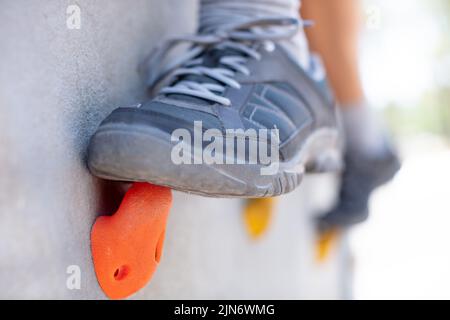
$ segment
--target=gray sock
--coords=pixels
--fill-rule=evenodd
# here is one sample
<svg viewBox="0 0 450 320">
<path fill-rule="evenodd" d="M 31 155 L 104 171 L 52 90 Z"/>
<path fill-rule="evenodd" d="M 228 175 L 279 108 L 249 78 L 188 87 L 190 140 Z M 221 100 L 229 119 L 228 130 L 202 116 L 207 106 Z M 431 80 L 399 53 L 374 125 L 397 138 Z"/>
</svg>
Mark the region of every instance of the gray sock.
<svg viewBox="0 0 450 320">
<path fill-rule="evenodd" d="M 375 157 L 382 156 L 387 151 L 386 138 L 386 132 L 383 125 L 375 112 L 374 112 L 365 101 L 358 104 L 344 106 L 341 109 L 342 119 L 347 148 L 351 152 L 357 152 L 370 157 Z"/>
<path fill-rule="evenodd" d="M 284 17 L 290 17 L 299 18 L 300 0 L 208 0 L 201 0 L 200 6 L 199 29 L 204 32 L 211 32 L 219 28 L 225 27 L 229 24 L 233 24 L 240 21 L 244 22 L 250 18 L 271 17 L 277 16 Z M 305 69 L 309 69 L 310 60 L 308 44 L 302 26 L 297 34 L 289 40 L 281 42 L 282 44 L 301 66 Z"/>
</svg>

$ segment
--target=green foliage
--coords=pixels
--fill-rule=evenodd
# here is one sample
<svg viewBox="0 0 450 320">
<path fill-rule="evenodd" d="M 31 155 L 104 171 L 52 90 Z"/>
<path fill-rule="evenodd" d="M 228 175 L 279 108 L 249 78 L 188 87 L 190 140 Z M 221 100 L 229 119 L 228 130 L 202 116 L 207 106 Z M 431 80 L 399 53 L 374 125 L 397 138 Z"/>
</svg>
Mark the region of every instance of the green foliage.
<svg viewBox="0 0 450 320">
<path fill-rule="evenodd" d="M 395 133 L 401 135 L 407 135 L 422 132 L 427 132 L 440 135 L 450 142 L 450 89 L 449 84 L 440 84 L 436 83 L 434 88 L 426 94 L 413 106 L 389 105 L 384 111 L 384 115 Z M 439 23 L 442 36 L 439 45 L 436 49 L 436 58 L 435 62 L 439 66 L 440 62 L 450 57 L 450 0 L 428 0 L 427 7 Z"/>
<path fill-rule="evenodd" d="M 428 132 L 443 136 L 446 140 L 450 141 L 450 89 L 438 89 L 424 96 L 418 104 L 414 106 L 410 106 L 406 107 L 393 104 L 384 109 L 384 116 L 396 135 L 408 135 L 423 132 Z"/>
</svg>

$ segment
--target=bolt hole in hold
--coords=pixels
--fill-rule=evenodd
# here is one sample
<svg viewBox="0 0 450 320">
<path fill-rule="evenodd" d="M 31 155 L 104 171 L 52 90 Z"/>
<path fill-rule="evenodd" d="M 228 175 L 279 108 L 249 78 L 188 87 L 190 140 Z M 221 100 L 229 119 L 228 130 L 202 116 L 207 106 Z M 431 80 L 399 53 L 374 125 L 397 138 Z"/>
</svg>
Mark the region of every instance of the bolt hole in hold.
<svg viewBox="0 0 450 320">
<path fill-rule="evenodd" d="M 120 281 L 125 279 L 129 273 L 130 270 L 128 266 L 123 265 L 116 269 L 114 273 L 114 278 L 116 281 Z"/>
</svg>

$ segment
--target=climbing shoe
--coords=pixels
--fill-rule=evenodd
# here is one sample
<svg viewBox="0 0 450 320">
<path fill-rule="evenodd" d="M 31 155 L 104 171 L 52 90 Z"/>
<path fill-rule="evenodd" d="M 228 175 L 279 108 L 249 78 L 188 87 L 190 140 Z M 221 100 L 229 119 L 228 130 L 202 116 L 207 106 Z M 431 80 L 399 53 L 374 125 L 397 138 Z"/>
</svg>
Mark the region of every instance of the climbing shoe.
<svg viewBox="0 0 450 320">
<path fill-rule="evenodd" d="M 337 204 L 332 210 L 318 219 L 318 224 L 319 230 L 324 231 L 334 227 L 346 228 L 364 221 L 368 218 L 369 213 L 368 204 L 371 193 L 378 187 L 390 181 L 400 169 L 400 162 L 396 153 L 392 147 L 386 147 L 386 151 L 378 157 L 370 157 L 351 151 L 346 152 L 345 158 L 345 168 L 343 172 L 340 191 Z"/>
<path fill-rule="evenodd" d="M 279 42 L 294 35 L 301 23 L 296 18 L 256 18 L 224 29 L 171 40 L 155 50 L 146 61 L 149 88 L 154 92 L 152 99 L 139 105 L 116 109 L 102 122 L 90 142 L 88 153 L 88 167 L 94 175 L 106 179 L 130 181 L 144 181 L 187 192 L 216 197 L 266 197 L 279 195 L 291 191 L 300 184 L 305 171 L 327 171 L 339 169 L 340 153 L 334 101 L 317 60 L 313 59 L 309 70 L 304 70 L 296 60 Z M 164 62 L 176 45 L 187 42 L 191 45 L 187 51 Z M 279 32 L 269 31 L 274 25 Z"/>
</svg>

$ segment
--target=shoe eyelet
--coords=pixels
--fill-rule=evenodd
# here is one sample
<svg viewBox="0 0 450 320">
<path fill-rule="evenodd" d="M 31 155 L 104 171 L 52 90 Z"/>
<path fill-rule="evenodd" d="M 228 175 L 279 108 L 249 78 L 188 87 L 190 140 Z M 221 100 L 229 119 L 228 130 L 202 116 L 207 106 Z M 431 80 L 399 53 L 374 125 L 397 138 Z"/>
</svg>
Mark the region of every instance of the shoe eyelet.
<svg viewBox="0 0 450 320">
<path fill-rule="evenodd" d="M 275 44 L 271 41 L 265 41 L 263 46 L 264 46 L 265 51 L 268 52 L 273 52 L 275 49 Z"/>
</svg>

